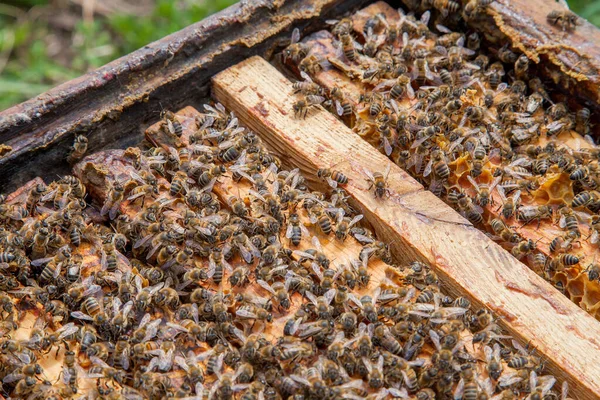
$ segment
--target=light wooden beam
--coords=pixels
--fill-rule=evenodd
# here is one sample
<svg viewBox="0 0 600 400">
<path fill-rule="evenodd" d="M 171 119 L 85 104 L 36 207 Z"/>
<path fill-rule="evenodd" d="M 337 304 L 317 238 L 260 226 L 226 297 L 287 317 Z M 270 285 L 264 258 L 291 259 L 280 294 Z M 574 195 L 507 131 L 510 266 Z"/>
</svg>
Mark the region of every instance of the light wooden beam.
<svg viewBox="0 0 600 400">
<path fill-rule="evenodd" d="M 295 118 L 292 106 L 297 99 L 293 94 L 292 83 L 261 57 L 253 57 L 213 77 L 213 96 L 234 112 L 244 124 L 257 132 L 268 145 L 284 159 L 300 168 L 304 174 L 314 179 L 317 169 L 331 166 L 349 176 L 348 192 L 381 238 L 391 243 L 395 255 L 401 262 L 417 258 L 430 263 L 444 284 L 452 293 L 466 296 L 477 304 L 487 307 L 501 317 L 500 322 L 512 335 L 536 349 L 545 359 L 554 375 L 569 382 L 574 397 L 580 399 L 600 399 L 600 344 L 597 339 L 600 332 L 600 324 L 455 212 L 355 134 L 331 114 L 321 109 L 311 109 L 306 119 Z M 366 181 L 365 170 L 384 172 L 389 167 L 389 195 L 382 199 L 375 198 Z"/>
</svg>

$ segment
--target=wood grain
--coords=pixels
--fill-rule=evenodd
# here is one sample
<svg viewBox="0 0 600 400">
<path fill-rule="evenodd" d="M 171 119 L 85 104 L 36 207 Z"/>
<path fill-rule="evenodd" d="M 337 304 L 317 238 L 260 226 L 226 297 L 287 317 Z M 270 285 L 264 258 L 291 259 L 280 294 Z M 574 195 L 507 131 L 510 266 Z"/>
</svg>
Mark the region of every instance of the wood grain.
<svg viewBox="0 0 600 400">
<path fill-rule="evenodd" d="M 403 171 L 357 136 L 331 114 L 321 109 L 312 109 L 306 119 L 295 118 L 291 108 L 295 100 L 291 82 L 261 57 L 253 57 L 213 77 L 213 94 L 216 99 L 235 112 L 244 124 L 255 130 L 272 149 L 299 167 L 305 175 L 314 177 L 318 168 L 327 167 L 341 159 L 347 160 L 335 167 L 349 176 L 348 192 L 381 238 L 390 242 L 396 257 L 401 261 L 417 259 L 430 263 L 444 284 L 452 293 L 466 296 L 479 305 L 483 305 L 502 317 L 501 323 L 515 337 L 532 345 L 546 360 L 553 374 L 560 379 L 567 379 L 576 398 L 600 399 L 600 344 L 596 339 L 600 331 L 600 324 L 495 243 L 431 193 L 423 190 Z M 376 199 L 365 181 L 364 170 L 384 171 L 390 167 L 390 195 L 383 199 Z"/>
</svg>

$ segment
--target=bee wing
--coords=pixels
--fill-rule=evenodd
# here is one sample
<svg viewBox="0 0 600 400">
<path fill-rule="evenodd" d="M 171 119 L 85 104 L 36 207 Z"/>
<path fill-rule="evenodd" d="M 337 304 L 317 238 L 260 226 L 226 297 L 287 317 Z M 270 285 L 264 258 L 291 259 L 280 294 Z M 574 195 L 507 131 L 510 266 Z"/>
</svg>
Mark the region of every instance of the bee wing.
<svg viewBox="0 0 600 400">
<path fill-rule="evenodd" d="M 352 301 L 355 305 L 362 309 L 363 307 L 363 306 L 360 300 L 352 293 L 348 293 L 347 295 L 348 299 Z"/>
<path fill-rule="evenodd" d="M 159 282 L 159 283 L 149 288 L 150 295 L 155 293 L 161 289 L 165 286 L 165 284 L 164 282 Z"/>
<path fill-rule="evenodd" d="M 405 399 L 409 399 L 410 397 L 406 388 L 397 389 L 397 388 L 390 387 L 387 390 L 391 396 L 392 395 L 395 398 Z"/>
<path fill-rule="evenodd" d="M 116 217 L 120 207 L 121 202 L 119 201 L 115 201 L 109 211 L 109 218 L 113 221 Z"/>
<path fill-rule="evenodd" d="M 77 326 L 72 322 L 62 326 L 58 331 L 57 329 L 56 333 L 60 333 L 58 339 L 61 340 L 64 338 L 74 334 L 78 332 L 79 331 L 79 327 Z"/>
<path fill-rule="evenodd" d="M 261 279 L 257 279 L 256 281 L 261 287 L 269 292 L 274 295 L 276 294 L 276 293 L 270 285 L 265 281 Z"/>
<path fill-rule="evenodd" d="M 314 236 L 311 239 L 311 243 L 316 247 L 314 248 L 320 252 L 323 252 L 323 249 L 319 240 L 318 237 Z"/>
<path fill-rule="evenodd" d="M 427 10 L 427 11 L 423 13 L 420 19 L 421 23 L 425 24 L 423 25 L 428 25 L 430 18 L 431 14 L 429 10 Z"/>
<path fill-rule="evenodd" d="M 503 186 L 499 185 L 497 188 L 497 190 L 503 202 L 506 202 L 506 197 L 505 190 Z"/>
<path fill-rule="evenodd" d="M 217 180 L 217 178 L 213 178 L 207 185 L 200 190 L 200 192 L 211 192 Z"/>
<path fill-rule="evenodd" d="M 142 318 L 138 326 L 138 329 L 140 329 L 144 327 L 149 321 L 150 323 L 151 317 L 150 313 L 146 313 Z"/>
<path fill-rule="evenodd" d="M 316 296 L 311 292 L 306 290 L 305 295 L 315 306 L 318 306 L 318 300 Z"/>
<path fill-rule="evenodd" d="M 297 43 L 300 39 L 300 32 L 299 28 L 295 28 L 292 33 L 291 38 L 291 44 Z"/>
<path fill-rule="evenodd" d="M 83 296 L 89 296 L 101 291 L 102 289 L 102 287 L 98 285 L 94 284 L 90 284 L 87 289 L 83 292 Z"/>
<path fill-rule="evenodd" d="M 175 364 L 179 366 L 182 369 L 189 373 L 190 368 L 185 359 L 186 358 L 184 358 L 180 356 L 175 356 L 174 359 Z"/>
<path fill-rule="evenodd" d="M 238 245 L 237 246 L 242 256 L 246 263 L 250 264 L 253 260 L 253 256 L 251 252 L 243 245 L 238 243 Z"/>
<path fill-rule="evenodd" d="M 448 33 L 452 33 L 452 31 L 448 28 L 445 26 L 440 24 L 436 24 L 435 26 L 438 31 L 445 34 Z"/>
<path fill-rule="evenodd" d="M 480 191 L 478 183 L 469 175 L 467 175 L 467 178 L 469 181 L 478 192 Z"/>
<path fill-rule="evenodd" d="M 566 400 L 567 398 L 569 389 L 567 381 L 564 381 L 561 388 L 561 400 Z"/>
<path fill-rule="evenodd" d="M 7 375 L 3 378 L 2 382 L 6 384 L 18 381 L 25 377 L 25 375 L 21 373 L 20 372 L 18 368 L 17 371 L 18 372 L 14 372 Z"/>
<path fill-rule="evenodd" d="M 42 258 L 31 261 L 31 266 L 36 266 L 34 267 L 40 266 L 52 260 L 54 258 L 52 257 L 45 257 L 47 258 Z"/>
<path fill-rule="evenodd" d="M 90 316 L 80 311 L 74 311 L 76 312 L 71 312 L 71 316 L 75 318 L 80 319 L 91 321 L 93 321 L 93 318 Z"/>
<path fill-rule="evenodd" d="M 286 233 L 286 238 L 290 239 L 293 235 L 294 226 L 290 224 L 287 226 Z"/>
<path fill-rule="evenodd" d="M 354 238 L 358 241 L 362 243 L 368 243 L 366 244 L 372 243 L 375 241 L 371 238 L 367 236 L 360 234 L 354 234 Z"/>
<path fill-rule="evenodd" d="M 314 256 L 310 254 L 303 251 L 298 250 L 294 250 L 292 254 L 293 254 L 299 257 L 314 260 L 315 258 Z"/>
<path fill-rule="evenodd" d="M 393 150 L 391 145 L 387 137 L 383 137 L 383 141 L 385 154 L 389 157 L 391 154 Z"/>
<path fill-rule="evenodd" d="M 331 303 L 334 298 L 336 294 L 336 289 L 331 289 L 324 293 L 323 297 L 325 298 L 328 305 L 331 304 Z"/>
<path fill-rule="evenodd" d="M 433 159 L 430 159 L 426 165 L 424 170 L 423 172 L 423 176 L 425 177 L 429 175 L 430 175 L 431 171 L 432 171 Z"/>
<path fill-rule="evenodd" d="M 595 229 L 592 232 L 591 236 L 590 234 L 590 243 L 594 244 L 599 242 L 600 236 L 599 230 Z"/>
<path fill-rule="evenodd" d="M 522 191 L 518 190 L 513 194 L 513 202 L 517 205 L 520 199 L 521 192 Z"/>
<path fill-rule="evenodd" d="M 453 395 L 455 400 L 458 400 L 463 398 L 463 397 L 465 382 L 463 378 L 461 378 L 454 391 Z"/>
<path fill-rule="evenodd" d="M 245 318 L 255 319 L 259 316 L 258 315 L 246 309 L 237 309 L 236 311 L 236 315 Z"/>
</svg>

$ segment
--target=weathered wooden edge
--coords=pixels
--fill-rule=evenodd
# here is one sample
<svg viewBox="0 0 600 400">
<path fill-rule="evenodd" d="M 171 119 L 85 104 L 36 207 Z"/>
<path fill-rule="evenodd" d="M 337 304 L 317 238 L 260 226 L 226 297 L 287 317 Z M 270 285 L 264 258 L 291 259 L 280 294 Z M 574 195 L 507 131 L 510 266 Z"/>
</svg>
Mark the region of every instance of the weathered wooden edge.
<svg viewBox="0 0 600 400">
<path fill-rule="evenodd" d="M 89 153 L 106 147 L 126 147 L 134 144 L 142 138 L 142 126 L 158 120 L 162 108 L 179 109 L 185 104 L 192 104 L 207 96 L 210 76 L 249 56 L 257 54 L 269 56 L 277 48 L 288 43 L 293 27 L 299 27 L 307 32 L 324 25 L 323 18 L 336 16 L 361 6 L 367 0 L 273 0 L 251 1 L 247 0 L 112 62 L 88 74 L 70 81 L 32 99 L 0 113 L 0 143 L 12 146 L 12 151 L 0 159 L 0 188 L 7 191 L 36 176 L 47 178 L 70 171 L 64 157 L 76 134 L 86 134 L 89 139 Z"/>
<path fill-rule="evenodd" d="M 442 281 L 452 292 L 467 296 L 477 304 L 486 306 L 503 318 L 499 321 L 517 338 L 532 345 L 546 360 L 552 373 L 560 379 L 567 379 L 576 398 L 600 399 L 600 345 L 596 339 L 600 330 L 598 322 L 559 293 L 546 282 L 467 222 L 430 192 L 419 190 L 403 195 L 394 193 L 399 184 L 394 177 L 404 172 L 371 147 L 365 155 L 372 161 L 367 165 L 360 165 L 352 160 L 348 162 L 349 166 L 337 166 L 351 179 L 346 191 L 359 205 L 366 218 L 374 227 L 378 235 L 391 243 L 395 254 L 399 259 L 416 258 L 430 263 Z M 361 139 L 350 134 L 350 130 L 329 113 L 321 110 L 312 110 L 306 121 L 294 118 L 291 108 L 294 101 L 291 84 L 286 78 L 260 57 L 253 57 L 217 75 L 213 80 L 213 95 L 227 107 L 233 110 L 246 125 L 257 131 L 268 144 L 292 163 L 302 160 L 299 166 L 304 174 L 314 177 L 317 168 L 328 167 L 332 159 L 346 157 L 337 153 L 340 147 L 360 146 Z M 374 198 L 372 193 L 362 183 L 364 177 L 360 171 L 364 167 L 379 171 L 385 170 L 387 165 L 391 168 L 391 196 L 383 200 Z M 342 137 L 340 131 L 349 133 Z"/>
</svg>

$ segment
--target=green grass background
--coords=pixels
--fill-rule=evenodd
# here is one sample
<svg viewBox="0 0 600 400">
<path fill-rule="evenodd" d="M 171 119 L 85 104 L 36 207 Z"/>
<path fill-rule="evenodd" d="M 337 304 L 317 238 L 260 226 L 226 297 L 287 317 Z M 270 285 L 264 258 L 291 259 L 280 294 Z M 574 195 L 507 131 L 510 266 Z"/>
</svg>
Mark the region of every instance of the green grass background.
<svg viewBox="0 0 600 400">
<path fill-rule="evenodd" d="M 37 95 L 63 82 L 81 75 L 117 58 L 178 30 L 234 3 L 234 0 L 146 0 L 147 8 L 141 17 L 117 10 L 85 20 L 81 18 L 81 5 L 86 1 L 62 0 L 9 0 L 0 3 L 0 111 Z M 600 0 L 570 0 L 569 4 L 573 10 L 593 23 L 600 27 Z M 125 3 L 129 0 L 116 0 L 116 4 Z M 67 15 L 72 19 L 60 23 Z M 90 0 L 100 2 L 104 0 Z"/>
</svg>

